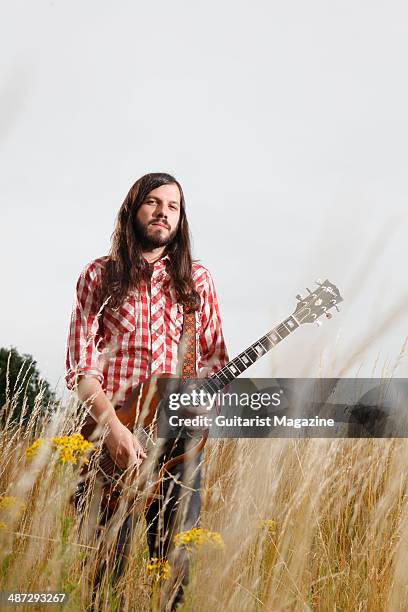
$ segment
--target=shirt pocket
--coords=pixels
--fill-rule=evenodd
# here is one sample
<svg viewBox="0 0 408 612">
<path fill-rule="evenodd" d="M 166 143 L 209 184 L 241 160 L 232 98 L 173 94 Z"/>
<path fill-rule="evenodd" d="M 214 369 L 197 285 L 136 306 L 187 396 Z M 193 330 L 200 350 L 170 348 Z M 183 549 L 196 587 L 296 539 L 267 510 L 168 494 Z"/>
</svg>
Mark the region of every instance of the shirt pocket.
<svg viewBox="0 0 408 612">
<path fill-rule="evenodd" d="M 136 325 L 136 316 L 135 303 L 133 302 L 127 301 L 117 308 L 105 307 L 103 321 L 104 326 L 111 336 L 127 334 L 135 331 Z"/>
</svg>

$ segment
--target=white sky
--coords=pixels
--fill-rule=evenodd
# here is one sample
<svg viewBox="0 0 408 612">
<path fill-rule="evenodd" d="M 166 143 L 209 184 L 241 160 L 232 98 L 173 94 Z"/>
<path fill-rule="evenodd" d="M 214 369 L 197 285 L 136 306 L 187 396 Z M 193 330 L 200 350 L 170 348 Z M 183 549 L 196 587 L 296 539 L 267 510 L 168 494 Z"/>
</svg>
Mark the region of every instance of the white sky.
<svg viewBox="0 0 408 612">
<path fill-rule="evenodd" d="M 195 253 L 211 271 L 216 281 L 230 357 L 238 353 L 295 309 L 294 296 L 319 277 L 337 283 L 345 299 L 341 312 L 321 328 L 305 325 L 248 372 L 252 376 L 338 374 L 368 334 L 372 342 L 347 374 L 371 375 L 396 360 L 407 332 L 406 227 L 408 140 L 406 59 L 408 50 L 408 10 L 404 1 L 261 1 L 153 2 L 2 0 L 0 25 L 0 161 L 2 296 L 1 303 L 0 346 L 12 346 L 34 355 L 44 376 L 54 385 L 62 377 L 65 339 L 76 279 L 86 262 L 107 252 L 116 213 L 131 184 L 148 170 L 175 173 L 185 189 Z M 381 336 L 378 330 L 389 312 L 405 299 L 403 307 Z"/>
</svg>

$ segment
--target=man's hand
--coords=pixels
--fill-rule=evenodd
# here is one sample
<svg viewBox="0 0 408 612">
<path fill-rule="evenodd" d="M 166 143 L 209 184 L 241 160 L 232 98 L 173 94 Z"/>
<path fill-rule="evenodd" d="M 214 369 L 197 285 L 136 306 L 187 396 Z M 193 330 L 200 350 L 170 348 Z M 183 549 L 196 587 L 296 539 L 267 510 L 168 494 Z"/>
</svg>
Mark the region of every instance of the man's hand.
<svg viewBox="0 0 408 612">
<path fill-rule="evenodd" d="M 96 378 L 84 376 L 80 380 L 78 384 L 78 393 L 79 399 L 87 405 L 90 413 L 97 423 L 102 426 L 107 425 L 109 430 L 105 440 L 106 445 L 112 458 L 120 468 L 125 469 L 133 465 L 139 466 L 146 457 L 146 454 L 140 444 L 133 435 L 119 420 L 111 403 L 106 396 L 102 388 L 100 383 Z"/>
<path fill-rule="evenodd" d="M 122 424 L 117 418 L 112 418 L 108 423 L 109 432 L 105 439 L 105 443 L 111 456 L 114 461 L 122 470 L 132 466 L 139 467 L 143 461 L 147 456 L 141 445 L 127 427 Z"/>
</svg>

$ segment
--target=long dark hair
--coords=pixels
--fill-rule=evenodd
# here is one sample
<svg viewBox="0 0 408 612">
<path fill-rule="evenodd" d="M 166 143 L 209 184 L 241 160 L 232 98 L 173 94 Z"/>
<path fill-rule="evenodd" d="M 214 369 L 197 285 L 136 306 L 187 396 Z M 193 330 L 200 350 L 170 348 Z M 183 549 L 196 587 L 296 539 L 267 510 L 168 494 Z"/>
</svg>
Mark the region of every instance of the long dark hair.
<svg viewBox="0 0 408 612">
<path fill-rule="evenodd" d="M 167 246 L 165 251 L 169 256 L 168 266 L 176 292 L 177 299 L 190 311 L 198 310 L 199 304 L 199 297 L 192 279 L 192 262 L 190 236 L 189 228 L 186 216 L 184 195 L 180 184 L 174 177 L 166 173 L 149 173 L 138 179 L 130 189 L 118 213 L 112 239 L 111 247 L 106 267 L 103 276 L 101 290 L 101 300 L 105 300 L 110 295 L 109 306 L 118 307 L 123 301 L 130 289 L 138 289 L 142 280 L 148 282 L 150 277 L 148 264 L 142 255 L 142 246 L 134 228 L 134 221 L 138 209 L 151 191 L 163 185 L 176 184 L 180 192 L 180 217 L 177 232 L 173 239 Z"/>
</svg>

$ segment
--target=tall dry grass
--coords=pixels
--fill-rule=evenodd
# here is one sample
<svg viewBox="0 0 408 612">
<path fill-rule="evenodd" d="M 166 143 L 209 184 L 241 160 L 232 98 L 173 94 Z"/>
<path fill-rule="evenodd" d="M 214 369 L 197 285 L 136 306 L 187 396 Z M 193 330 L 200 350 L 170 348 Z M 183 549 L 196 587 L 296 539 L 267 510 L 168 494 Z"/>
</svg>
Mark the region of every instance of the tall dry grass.
<svg viewBox="0 0 408 612">
<path fill-rule="evenodd" d="M 408 558 L 408 443 L 402 439 L 341 439 L 265 440 L 212 440 L 206 445 L 201 526 L 220 533 L 225 545 L 223 549 L 205 544 L 191 554 L 190 582 L 182 610 L 206 611 L 221 610 L 231 611 L 290 610 L 395 611 L 408 609 L 408 582 L 405 575 Z M 74 402 L 59 408 L 49 417 L 40 417 L 34 411 L 28 424 L 8 425 L 1 435 L 0 572 L 0 590 L 27 591 L 53 590 L 70 594 L 65 610 L 89 610 L 99 555 L 109 560 L 117 524 L 99 535 L 93 528 L 96 518 L 95 497 L 88 496 L 79 512 L 74 511 L 70 499 L 80 476 L 80 466 L 61 462 L 56 451 L 43 444 L 30 462 L 26 458 L 26 450 L 35 439 L 65 435 L 79 428 Z M 122 579 L 115 589 L 108 579 L 99 588 L 100 610 L 150 610 L 150 592 L 156 602 L 159 587 L 149 572 L 144 520 L 142 515 L 136 518 L 131 560 Z"/>
</svg>

